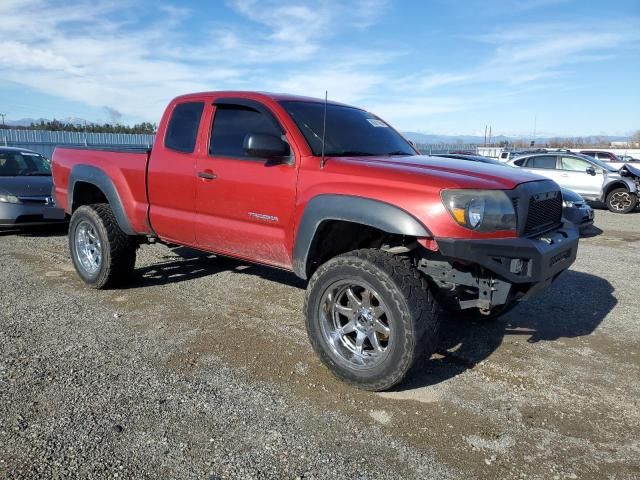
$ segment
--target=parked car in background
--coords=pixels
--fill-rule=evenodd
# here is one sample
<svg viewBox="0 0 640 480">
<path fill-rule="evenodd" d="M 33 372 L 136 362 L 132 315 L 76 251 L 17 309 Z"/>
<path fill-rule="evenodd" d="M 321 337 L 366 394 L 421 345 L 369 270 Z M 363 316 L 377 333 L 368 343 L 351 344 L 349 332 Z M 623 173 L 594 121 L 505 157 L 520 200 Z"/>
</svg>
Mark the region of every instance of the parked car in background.
<svg viewBox="0 0 640 480">
<path fill-rule="evenodd" d="M 595 201 L 604 202 L 609 210 L 615 213 L 628 213 L 634 210 L 638 203 L 638 196 L 640 189 L 640 170 L 628 164 L 618 168 L 611 164 L 586 155 L 566 153 L 555 153 L 550 152 L 523 156 L 510 160 L 509 164 L 528 170 L 554 180 L 561 186 L 576 192 L 589 201 Z"/>
<path fill-rule="evenodd" d="M 509 160 L 525 154 L 536 153 L 546 152 L 546 149 L 537 148 L 535 149 L 514 150 L 512 151 L 502 151 L 499 156 L 499 160 L 505 162 Z"/>
<path fill-rule="evenodd" d="M 578 226 L 581 232 L 586 230 L 593 225 L 595 217 L 595 213 L 592 207 L 588 205 L 584 198 L 576 192 L 563 187 L 561 188 L 563 199 L 563 216 L 568 220 Z"/>
<path fill-rule="evenodd" d="M 570 221 L 579 227 L 580 231 L 584 231 L 594 223 L 595 216 L 594 211 L 579 194 L 566 188 L 561 188 L 563 200 L 563 217 Z M 457 159 L 489 164 L 494 165 L 511 168 L 516 168 L 511 165 L 492 158 L 476 155 L 469 155 L 448 153 L 450 154 L 439 154 L 438 157 Z"/>
<path fill-rule="evenodd" d="M 0 227 L 20 227 L 38 225 L 64 221 L 65 217 L 63 209 L 54 208 L 52 197 L 52 181 L 50 163 L 46 158 L 36 152 L 25 149 L 8 147 L 0 147 Z"/>
<path fill-rule="evenodd" d="M 612 152 L 602 151 L 598 151 L 586 150 L 579 153 L 586 155 L 607 163 L 615 167 L 620 168 L 625 164 L 631 162 L 640 162 L 632 157 L 625 155 L 617 155 Z"/>
<path fill-rule="evenodd" d="M 621 162 L 620 158 L 615 154 L 611 152 L 605 151 L 586 150 L 582 150 L 578 153 L 592 157 L 605 162 Z"/>
</svg>

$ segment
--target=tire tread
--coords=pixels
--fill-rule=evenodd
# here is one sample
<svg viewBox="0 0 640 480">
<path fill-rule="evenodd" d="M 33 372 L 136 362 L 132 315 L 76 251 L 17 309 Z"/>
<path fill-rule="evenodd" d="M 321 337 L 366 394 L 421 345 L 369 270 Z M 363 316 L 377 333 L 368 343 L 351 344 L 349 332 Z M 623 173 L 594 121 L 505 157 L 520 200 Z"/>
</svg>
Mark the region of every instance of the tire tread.
<svg viewBox="0 0 640 480">
<path fill-rule="evenodd" d="M 404 343 L 403 356 L 398 367 L 392 370 L 389 375 L 376 381 L 361 379 L 354 375 L 345 375 L 333 368 L 331 359 L 311 333 L 308 324 L 307 327 L 312 345 L 324 363 L 328 365 L 337 377 L 360 388 L 373 391 L 387 390 L 398 383 L 411 371 L 422 366 L 423 362 L 436 349 L 440 319 L 440 308 L 426 280 L 414 266 L 410 257 L 396 255 L 377 249 L 360 249 L 334 257 L 319 267 L 310 280 L 305 299 L 305 312 L 307 312 L 307 322 L 311 321 L 312 307 L 309 303 L 310 295 L 319 279 L 331 269 L 341 265 L 347 265 L 359 269 L 364 269 L 375 276 L 384 284 L 388 285 L 387 290 L 393 292 L 393 285 L 398 289 L 407 307 L 401 305 L 397 306 L 401 312 L 406 310 L 414 327 L 408 331 Z M 396 302 L 401 301 L 392 295 Z"/>
<path fill-rule="evenodd" d="M 125 282 L 133 271 L 135 266 L 137 246 L 133 238 L 122 231 L 119 226 L 116 218 L 109 204 L 101 203 L 82 206 L 75 211 L 73 217 L 85 215 L 100 223 L 97 227 L 102 227 L 106 234 L 107 245 L 103 245 L 103 265 L 95 281 L 90 282 L 83 278 L 87 284 L 94 288 L 98 289 L 115 287 Z M 73 241 L 72 234 L 72 228 L 70 228 L 70 249 Z M 75 221 L 72 216 L 72 226 Z"/>
</svg>

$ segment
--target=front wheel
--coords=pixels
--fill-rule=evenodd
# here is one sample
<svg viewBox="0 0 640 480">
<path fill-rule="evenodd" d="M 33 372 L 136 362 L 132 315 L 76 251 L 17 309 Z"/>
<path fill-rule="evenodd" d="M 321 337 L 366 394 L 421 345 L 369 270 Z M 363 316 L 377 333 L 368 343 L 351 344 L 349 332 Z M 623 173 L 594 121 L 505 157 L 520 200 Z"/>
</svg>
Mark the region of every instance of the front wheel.
<svg viewBox="0 0 640 480">
<path fill-rule="evenodd" d="M 606 206 L 611 212 L 625 214 L 634 210 L 637 204 L 638 200 L 637 196 L 624 188 L 615 188 L 606 196 Z"/>
<path fill-rule="evenodd" d="M 136 244 L 133 238 L 127 235 L 121 230 L 111 209 L 108 204 L 93 204 L 79 207 L 73 214 L 69 226 L 69 247 L 74 266 L 81 279 L 88 285 L 97 289 L 116 286 L 124 282 L 134 269 L 136 257 Z"/>
<path fill-rule="evenodd" d="M 400 382 L 414 365 L 435 351 L 439 324 L 439 308 L 425 281 L 408 259 L 377 250 L 358 250 L 333 258 L 321 266 L 312 277 L 308 287 L 305 304 L 306 326 L 311 344 L 323 363 L 340 379 L 362 389 L 374 391 L 386 390 Z"/>
</svg>

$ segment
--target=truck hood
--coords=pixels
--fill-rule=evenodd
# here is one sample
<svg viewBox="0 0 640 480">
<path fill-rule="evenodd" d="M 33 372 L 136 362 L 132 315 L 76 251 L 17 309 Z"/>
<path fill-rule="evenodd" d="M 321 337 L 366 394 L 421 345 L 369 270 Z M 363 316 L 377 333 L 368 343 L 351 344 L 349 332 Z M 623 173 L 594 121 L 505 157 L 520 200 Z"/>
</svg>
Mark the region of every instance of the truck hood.
<svg viewBox="0 0 640 480">
<path fill-rule="evenodd" d="M 19 197 L 26 197 L 31 196 L 38 197 L 40 196 L 45 197 L 51 195 L 52 187 L 52 176 L 9 176 L 11 177 L 0 176 L 0 190 Z"/>
<path fill-rule="evenodd" d="M 348 157 L 332 158 L 328 160 L 327 165 L 336 162 L 346 165 L 357 165 L 365 169 L 376 169 L 380 175 L 379 170 L 386 170 L 389 175 L 408 178 L 417 183 L 428 179 L 437 180 L 447 188 L 490 189 L 499 189 L 510 190 L 522 183 L 547 179 L 529 172 L 516 168 L 448 158 L 418 155 L 414 156 L 394 156 Z"/>
</svg>

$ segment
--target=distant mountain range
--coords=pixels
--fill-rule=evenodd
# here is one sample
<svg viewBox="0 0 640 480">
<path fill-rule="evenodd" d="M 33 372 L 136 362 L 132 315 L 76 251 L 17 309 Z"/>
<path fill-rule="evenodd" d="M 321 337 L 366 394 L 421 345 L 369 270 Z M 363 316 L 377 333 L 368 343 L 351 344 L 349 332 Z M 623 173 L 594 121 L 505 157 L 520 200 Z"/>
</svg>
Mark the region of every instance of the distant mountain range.
<svg viewBox="0 0 640 480">
<path fill-rule="evenodd" d="M 401 132 L 406 138 L 416 143 L 423 144 L 482 144 L 485 140 L 483 136 L 465 135 L 443 135 L 427 134 L 415 132 Z M 540 136 L 536 137 L 536 144 L 543 144 L 554 138 L 583 138 L 586 144 L 598 139 L 606 142 L 617 141 L 628 141 L 631 137 L 621 136 L 593 135 L 577 136 L 570 136 L 559 135 L 557 136 Z M 499 135 L 491 137 L 491 142 L 494 144 L 506 141 L 510 142 L 522 139 L 530 139 L 530 137 L 522 136 L 512 136 Z"/>
</svg>

